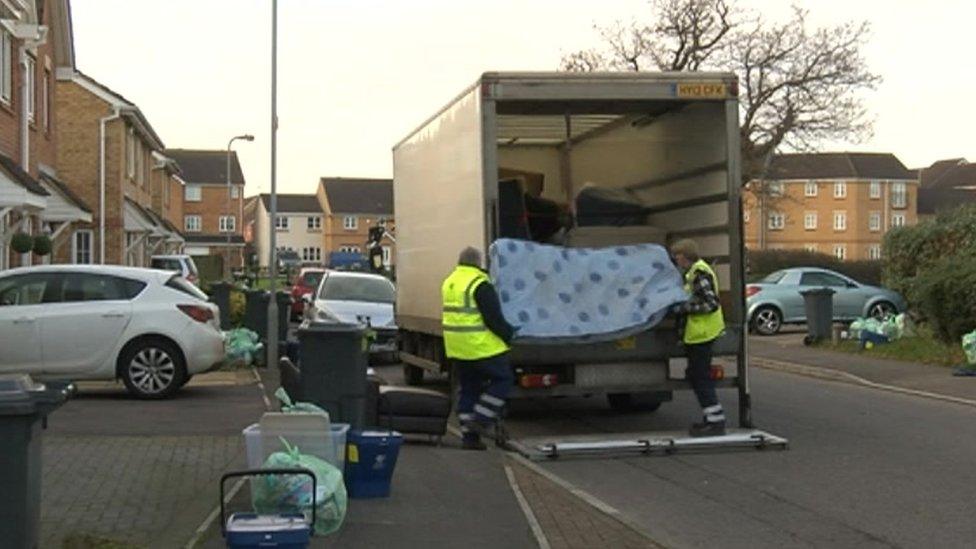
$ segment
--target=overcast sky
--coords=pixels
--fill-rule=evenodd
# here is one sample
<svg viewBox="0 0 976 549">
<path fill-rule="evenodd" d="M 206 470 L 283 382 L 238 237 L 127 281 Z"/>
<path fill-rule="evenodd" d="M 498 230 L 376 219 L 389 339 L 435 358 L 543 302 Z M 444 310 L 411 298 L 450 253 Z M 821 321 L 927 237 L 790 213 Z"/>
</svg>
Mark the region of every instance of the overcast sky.
<svg viewBox="0 0 976 549">
<path fill-rule="evenodd" d="M 492 0 L 279 0 L 279 86 L 278 179 L 280 192 L 312 193 L 319 176 L 392 176 L 391 146 L 487 70 L 555 70 L 563 53 L 597 43 L 591 25 L 629 18 L 646 11 L 646 0 Z M 231 135 L 254 133 L 255 143 L 236 143 L 248 183 L 248 195 L 270 190 L 270 0 L 72 0 L 77 67 L 138 104 L 168 147 L 223 149 Z M 976 4 L 961 0 L 800 0 L 795 3 L 810 9 L 812 23 L 825 24 L 863 18 L 873 23 L 873 37 L 866 52 L 871 68 L 885 79 L 878 91 L 868 95 L 868 107 L 876 119 L 874 138 L 863 144 L 827 143 L 823 149 L 893 152 L 911 169 L 944 158 L 964 156 L 976 162 L 976 104 L 976 71 L 972 70 L 972 43 Z M 790 4 L 782 0 L 745 0 L 739 3 L 774 18 L 786 16 Z"/>
</svg>

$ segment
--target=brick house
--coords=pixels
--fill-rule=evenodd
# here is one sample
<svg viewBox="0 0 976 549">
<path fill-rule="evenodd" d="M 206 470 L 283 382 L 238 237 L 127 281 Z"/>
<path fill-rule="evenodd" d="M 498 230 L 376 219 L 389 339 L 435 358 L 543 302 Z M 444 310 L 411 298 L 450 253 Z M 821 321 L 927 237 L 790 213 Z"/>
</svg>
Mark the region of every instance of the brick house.
<svg viewBox="0 0 976 549">
<path fill-rule="evenodd" d="M 245 179 L 236 152 L 230 153 L 230 186 L 227 180 L 228 151 L 171 149 L 164 152 L 177 163 L 181 172 L 180 178 L 183 183 L 183 217 L 181 225 L 186 243 L 186 253 L 193 255 L 216 255 L 224 258 L 224 264 L 231 268 L 238 268 L 244 265 L 243 211 Z"/>
<path fill-rule="evenodd" d="M 0 269 L 63 257 L 75 223 L 91 221 L 91 212 L 82 199 L 65 184 L 70 178 L 57 171 L 59 135 L 55 104 L 58 95 L 55 83 L 55 73 L 74 68 L 74 53 L 71 30 L 70 8 L 67 0 L 0 1 Z M 55 245 L 51 256 L 40 258 L 32 254 L 16 254 L 10 248 L 11 239 L 18 232 L 33 235 L 48 234 Z"/>
<path fill-rule="evenodd" d="M 164 144 L 137 105 L 111 89 L 76 69 L 58 71 L 56 112 L 58 125 L 58 170 L 69 188 L 94 210 L 92 222 L 73 230 L 71 261 L 140 266 L 147 266 L 152 254 L 170 252 L 180 247 L 180 236 L 173 226 L 164 222 L 162 215 L 152 211 L 152 173 L 156 163 L 154 157 L 164 150 Z"/>
<path fill-rule="evenodd" d="M 327 258 L 323 226 L 324 222 L 324 212 L 316 195 L 286 194 L 277 194 L 277 213 L 276 236 L 278 249 L 297 252 L 303 263 L 318 265 L 323 264 Z M 257 255 L 259 268 L 267 268 L 270 261 L 270 194 L 262 194 L 250 199 L 246 208 L 245 221 L 254 251 Z"/>
<path fill-rule="evenodd" d="M 764 188 L 758 181 L 749 183 L 743 196 L 743 210 L 746 246 L 751 249 L 802 249 L 829 254 L 847 260 L 880 259 L 882 237 L 890 228 L 917 223 L 918 178 L 892 154 L 843 152 L 845 153 L 787 154 L 773 158 Z"/>
<path fill-rule="evenodd" d="M 976 202 L 976 164 L 970 163 L 964 158 L 954 158 L 935 162 L 930 167 L 918 169 L 920 184 L 918 203 L 918 215 L 920 219 L 932 218 L 940 212 L 962 205 Z"/>
<path fill-rule="evenodd" d="M 368 238 L 368 229 L 383 221 L 391 234 L 395 231 L 393 200 L 393 181 L 389 179 L 374 179 L 338 178 L 321 178 L 316 194 L 324 215 L 324 259 L 328 262 L 328 254 L 339 251 L 361 253 L 365 252 L 364 248 Z M 387 238 L 382 244 L 385 266 L 394 266 L 396 261 L 395 243 Z"/>
</svg>

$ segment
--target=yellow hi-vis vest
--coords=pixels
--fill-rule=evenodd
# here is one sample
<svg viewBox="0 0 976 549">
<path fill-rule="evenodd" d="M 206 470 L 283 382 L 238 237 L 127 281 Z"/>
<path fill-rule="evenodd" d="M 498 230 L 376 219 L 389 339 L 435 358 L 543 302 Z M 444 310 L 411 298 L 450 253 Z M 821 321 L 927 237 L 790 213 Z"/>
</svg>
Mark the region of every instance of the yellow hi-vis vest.
<svg viewBox="0 0 976 549">
<path fill-rule="evenodd" d="M 442 318 L 443 338 L 447 357 L 462 360 L 477 360 L 496 356 L 509 350 L 509 346 L 500 338 L 488 329 L 474 299 L 474 293 L 479 285 L 488 281 L 488 276 L 480 269 L 460 264 L 445 280 L 442 285 L 443 311 Z"/>
<path fill-rule="evenodd" d="M 725 329 L 725 325 L 721 305 L 717 310 L 711 313 L 695 314 L 688 315 L 684 336 L 684 344 L 698 344 L 711 341 L 719 337 Z M 691 267 L 685 275 L 685 291 L 690 294 L 693 289 L 693 281 L 699 272 L 703 272 L 711 277 L 713 287 L 717 295 L 719 291 L 718 279 L 713 269 L 703 260 L 699 259 Z"/>
</svg>

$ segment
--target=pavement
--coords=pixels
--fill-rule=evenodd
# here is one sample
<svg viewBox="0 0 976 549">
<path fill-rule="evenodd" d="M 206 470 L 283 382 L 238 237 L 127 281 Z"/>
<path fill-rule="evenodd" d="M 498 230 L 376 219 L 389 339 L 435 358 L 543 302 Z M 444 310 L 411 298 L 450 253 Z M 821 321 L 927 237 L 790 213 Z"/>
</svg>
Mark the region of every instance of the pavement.
<svg viewBox="0 0 976 549">
<path fill-rule="evenodd" d="M 976 377 L 952 377 L 950 368 L 933 365 L 875 358 L 860 354 L 854 354 L 815 347 L 804 346 L 802 342 L 804 331 L 790 330 L 780 335 L 769 337 L 750 337 L 748 344 L 749 354 L 754 366 L 763 367 L 828 378 L 832 376 L 835 380 L 858 382 L 862 380 L 872 384 L 928 394 L 923 396 L 943 396 L 956 401 L 969 400 L 976 406 Z"/>
</svg>

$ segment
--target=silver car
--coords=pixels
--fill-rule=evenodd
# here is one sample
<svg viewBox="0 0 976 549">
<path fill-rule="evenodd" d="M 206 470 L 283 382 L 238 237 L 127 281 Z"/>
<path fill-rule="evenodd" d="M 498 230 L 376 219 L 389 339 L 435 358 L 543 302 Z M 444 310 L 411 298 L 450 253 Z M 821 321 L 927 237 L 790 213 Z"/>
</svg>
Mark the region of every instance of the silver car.
<svg viewBox="0 0 976 549">
<path fill-rule="evenodd" d="M 905 311 L 907 307 L 905 300 L 895 291 L 859 283 L 839 273 L 819 268 L 793 268 L 774 272 L 760 282 L 747 285 L 746 289 L 748 317 L 753 331 L 762 335 L 772 335 L 778 333 L 783 324 L 798 324 L 806 322 L 804 299 L 800 292 L 818 288 L 828 288 L 835 291 L 833 298 L 834 321 L 850 321 L 860 317 L 882 318 Z"/>
<path fill-rule="evenodd" d="M 335 271 L 328 271 L 323 277 L 315 294 L 306 296 L 305 300 L 310 306 L 306 311 L 306 317 L 315 322 L 368 323 L 376 334 L 376 339 L 369 348 L 371 360 L 378 361 L 384 358 L 388 361 L 392 361 L 397 353 L 397 329 L 394 318 L 395 287 L 391 281 L 382 276 L 373 274 Z"/>
</svg>

